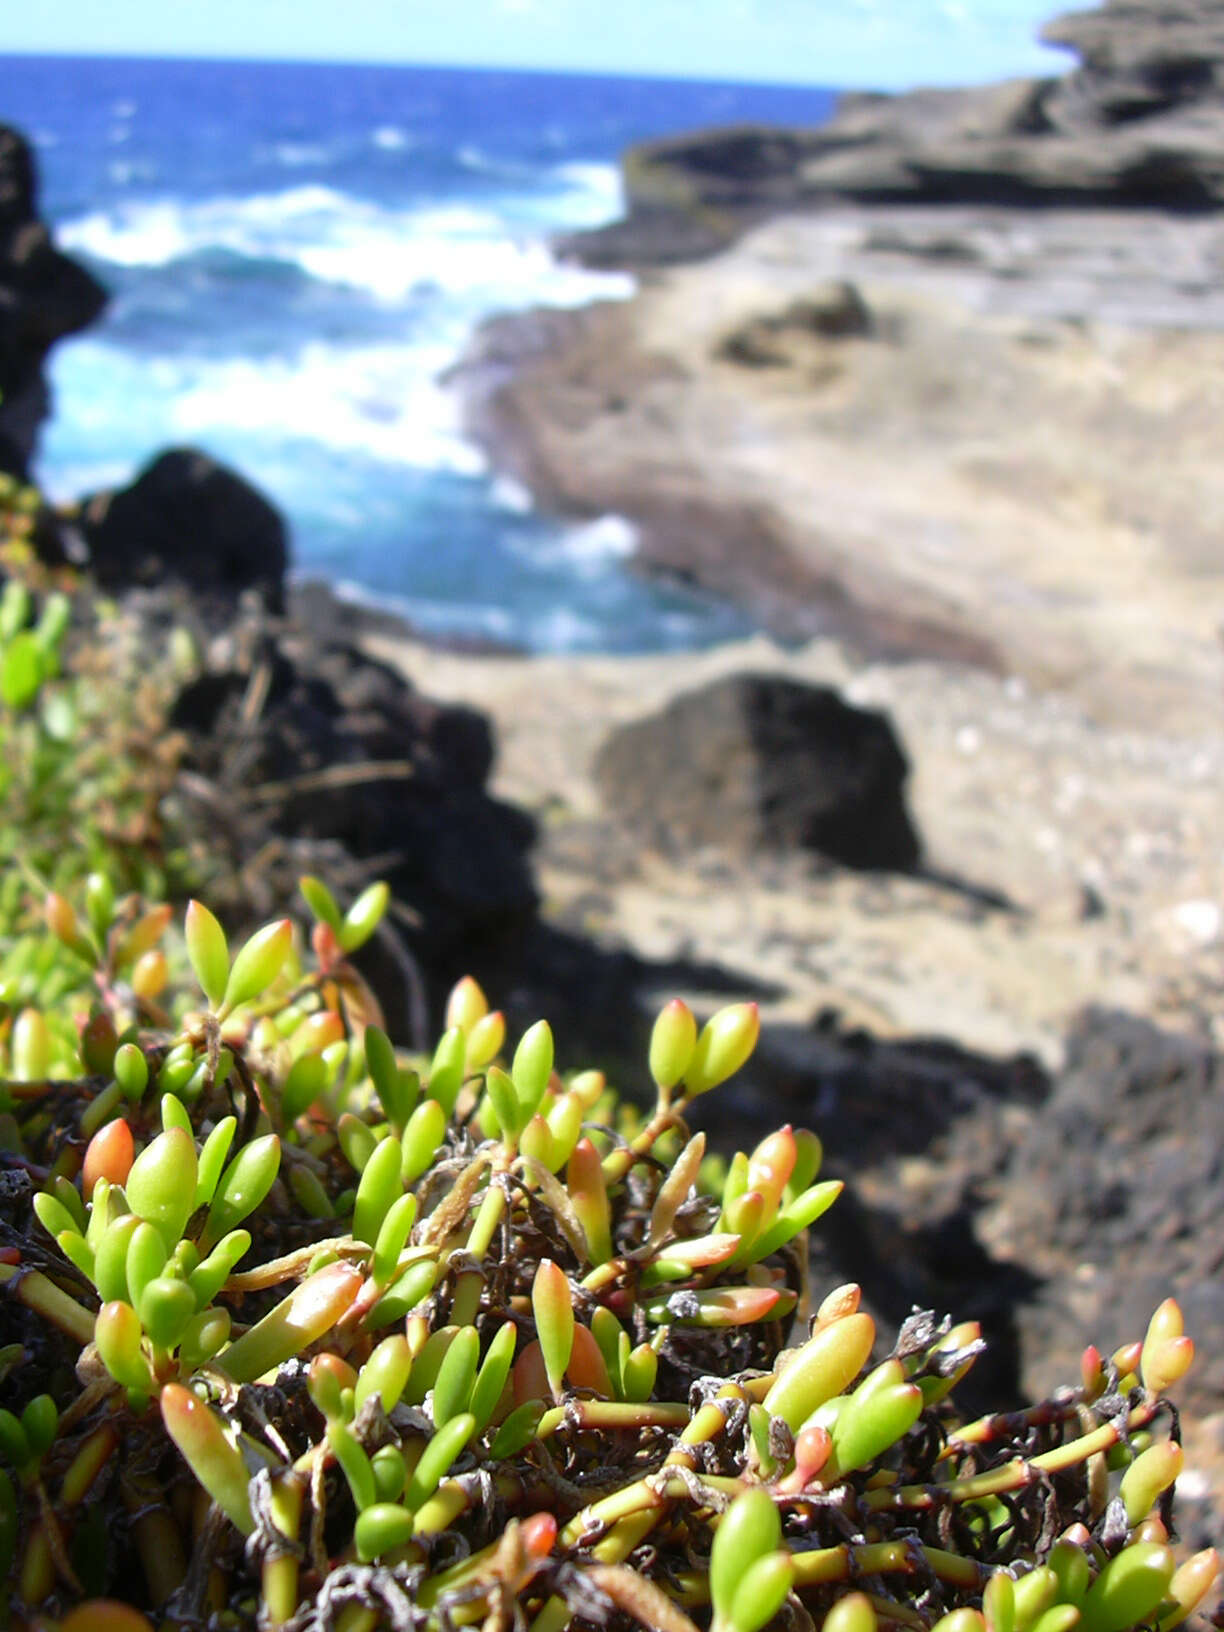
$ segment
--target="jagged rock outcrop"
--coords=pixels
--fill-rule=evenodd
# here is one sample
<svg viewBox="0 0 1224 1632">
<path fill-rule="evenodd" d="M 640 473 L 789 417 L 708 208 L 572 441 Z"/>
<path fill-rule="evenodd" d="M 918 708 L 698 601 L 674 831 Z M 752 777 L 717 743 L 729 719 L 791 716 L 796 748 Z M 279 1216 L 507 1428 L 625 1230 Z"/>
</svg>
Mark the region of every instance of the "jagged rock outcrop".
<svg viewBox="0 0 1224 1632">
<path fill-rule="evenodd" d="M 344 897 L 351 897 L 374 876 L 388 880 L 397 903 L 381 969 L 376 947 L 370 968 L 389 1013 L 404 1035 L 418 1031 L 427 996 L 435 1001 L 499 934 L 534 921 L 536 898 L 528 857 L 535 830 L 532 819 L 488 793 L 495 744 L 487 719 L 474 709 L 437 702 L 351 641 L 325 592 L 295 602 L 293 618 L 270 620 L 251 597 L 228 627 L 212 632 L 190 591 L 170 584 L 125 596 L 125 611 L 154 637 L 174 624 L 190 627 L 203 651 L 202 670 L 182 687 L 170 711 L 169 728 L 185 735 L 182 777 L 173 797 L 185 813 L 188 832 L 200 831 L 217 876 L 211 893 L 219 910 L 242 922 L 285 910 L 302 872 L 320 873 Z"/>
<path fill-rule="evenodd" d="M 254 590 L 270 611 L 282 610 L 289 553 L 285 523 L 273 505 L 245 479 L 196 449 L 172 449 L 158 455 L 127 488 L 95 494 L 81 502 L 80 523 L 93 573 L 100 586 L 112 592 L 167 582 L 182 583 L 206 600 L 231 613 L 244 591 Z"/>
<path fill-rule="evenodd" d="M 10 127 L 0 126 L 0 471 L 25 479 L 40 426 L 49 413 L 49 392 L 42 368 L 48 352 L 57 341 L 96 320 L 106 304 L 106 293 L 87 271 L 55 248 L 47 228 L 38 218 L 33 158 L 27 140 Z"/>
<path fill-rule="evenodd" d="M 627 219 L 568 242 L 590 264 L 662 263 L 712 252 L 767 215 L 845 198 L 863 202 L 1121 206 L 1196 211 L 1224 206 L 1224 11 L 1221 0 L 1111 0 L 1100 9 L 1060 17 L 1042 29 L 1042 39 L 1070 51 L 1080 60 L 1067 74 L 963 89 L 922 89 L 900 95 L 856 93 L 841 97 L 832 120 L 817 129 L 785 131 L 753 126 L 691 134 L 644 144 L 627 154 L 623 166 Z"/>
</svg>

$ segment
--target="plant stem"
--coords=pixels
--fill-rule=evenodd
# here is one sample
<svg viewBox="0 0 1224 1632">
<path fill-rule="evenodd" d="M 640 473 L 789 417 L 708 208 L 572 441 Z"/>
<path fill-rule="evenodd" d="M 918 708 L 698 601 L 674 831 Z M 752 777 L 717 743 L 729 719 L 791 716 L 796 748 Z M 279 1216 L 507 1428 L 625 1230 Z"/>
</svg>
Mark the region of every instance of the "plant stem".
<svg viewBox="0 0 1224 1632">
<path fill-rule="evenodd" d="M 164 1497 L 160 1486 L 147 1476 L 127 1472 L 121 1481 L 124 1502 L 132 1519 L 132 1532 L 136 1541 L 152 1602 L 160 1607 L 181 1584 L 186 1574 L 187 1562 L 180 1533 L 168 1509 L 163 1505 Z"/>
<path fill-rule="evenodd" d="M 53 1323 L 83 1346 L 93 1340 L 94 1315 L 79 1304 L 39 1271 L 0 1263 L 0 1287 L 8 1286 L 13 1294 L 28 1307 Z"/>
<path fill-rule="evenodd" d="M 492 1182 L 482 1201 L 467 1241 L 466 1251 L 477 1260 L 482 1260 L 488 1251 L 495 1233 L 504 1214 L 506 1199 L 505 1192 L 500 1184 Z M 464 1323 L 455 1316 L 456 1323 Z"/>
<path fill-rule="evenodd" d="M 1120 1441 L 1123 1432 L 1112 1423 L 1105 1423 L 1091 1432 L 1029 1459 L 1017 1457 L 1000 1466 L 966 1478 L 942 1484 L 885 1488 L 867 1492 L 863 1503 L 869 1511 L 931 1508 L 941 1503 L 972 1501 L 1021 1489 L 1050 1473 L 1061 1472 L 1110 1449 Z M 1156 1409 L 1153 1404 L 1146 1402 L 1129 1413 L 1126 1426 L 1128 1431 L 1144 1426 L 1150 1421 Z"/>
<path fill-rule="evenodd" d="M 611 1152 L 602 1162 L 605 1181 L 612 1185 L 624 1178 L 637 1160 L 649 1153 L 660 1136 L 680 1120 L 677 1109 L 661 1104 L 656 1109 L 650 1121 L 628 1145 L 619 1147 Z"/>
</svg>

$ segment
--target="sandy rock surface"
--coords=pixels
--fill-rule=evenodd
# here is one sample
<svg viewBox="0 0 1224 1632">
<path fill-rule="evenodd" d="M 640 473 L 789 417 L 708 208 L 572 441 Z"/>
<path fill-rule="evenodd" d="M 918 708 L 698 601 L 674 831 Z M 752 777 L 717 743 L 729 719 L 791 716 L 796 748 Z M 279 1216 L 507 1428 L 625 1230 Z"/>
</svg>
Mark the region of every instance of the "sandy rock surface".
<svg viewBox="0 0 1224 1632">
<path fill-rule="evenodd" d="M 620 511 L 640 527 L 640 564 L 730 594 L 786 638 L 841 632 L 878 651 L 962 657 L 1069 697 L 1101 721 L 1193 734 L 1218 727 L 1224 690 L 1224 469 L 1217 434 L 1224 397 L 1224 302 L 1218 292 L 1224 233 L 1221 223 L 1147 213 L 843 207 L 770 222 L 715 259 L 654 274 L 630 304 L 501 320 L 488 328 L 461 376 L 473 428 L 546 505 L 583 514 Z M 866 333 L 819 323 L 839 283 L 850 283 L 867 309 Z"/>
<path fill-rule="evenodd" d="M 1101 724 L 1063 697 L 1034 692 L 1026 682 L 930 661 L 860 663 L 828 640 L 787 652 L 764 636 L 706 654 L 632 659 L 483 657 L 442 653 L 407 641 L 378 637 L 373 648 L 436 698 L 467 703 L 491 715 L 498 747 L 492 790 L 540 818 L 536 868 L 547 915 L 655 958 L 694 957 L 777 988 L 764 1010 L 774 1020 L 808 1022 L 830 1005 L 880 1035 L 939 1034 L 991 1053 L 1031 1048 L 1054 1063 L 1070 1016 L 1083 1002 L 1100 1001 L 1179 1023 L 1194 1023 L 1224 995 L 1224 871 L 1220 827 L 1224 741 Z M 850 699 L 889 712 L 912 764 L 910 805 L 927 854 L 928 877 L 824 871 L 809 859 L 767 857 L 734 869 L 714 850 L 679 861 L 627 849 L 601 808 L 590 765 L 609 727 L 653 711 L 681 690 L 735 670 L 776 672 L 844 687 Z"/>
<path fill-rule="evenodd" d="M 580 514 L 619 511 L 639 526 L 639 564 L 731 595 L 792 644 L 759 640 L 693 658 L 475 663 L 410 657 L 421 683 L 487 707 L 497 722 L 504 791 L 549 815 L 539 857 L 552 910 L 657 956 L 684 946 L 774 983 L 776 1012 L 793 1019 L 830 1005 L 884 1033 L 939 1033 L 989 1051 L 1031 1047 L 1056 1060 L 1069 1015 L 1090 1000 L 1191 1026 L 1218 1014 L 1224 951 L 1224 480 L 1218 429 L 1224 398 L 1224 226 L 1218 220 L 1133 211 L 840 205 L 770 221 L 715 258 L 651 273 L 630 303 L 500 320 L 486 329 L 460 378 L 474 429 L 545 505 Z M 587 767 L 608 728 L 722 672 L 763 667 L 845 687 L 848 698 L 889 712 L 912 764 L 912 806 L 928 860 L 927 877 L 866 877 L 773 858 L 734 876 L 713 856 L 678 863 L 627 850 L 601 811 Z"/>
</svg>

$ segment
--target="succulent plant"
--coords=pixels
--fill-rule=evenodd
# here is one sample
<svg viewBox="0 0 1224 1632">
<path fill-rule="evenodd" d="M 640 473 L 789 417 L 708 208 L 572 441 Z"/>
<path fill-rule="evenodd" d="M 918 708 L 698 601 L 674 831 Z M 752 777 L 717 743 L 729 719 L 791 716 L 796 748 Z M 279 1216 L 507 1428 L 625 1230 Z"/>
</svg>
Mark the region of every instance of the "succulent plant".
<svg viewBox="0 0 1224 1632">
<path fill-rule="evenodd" d="M 167 907 L 119 895 L 100 874 L 72 900 L 48 896 L 43 941 L 82 974 L 69 990 L 81 1024 L 35 990 L 0 1008 L 4 1143 L 16 1184 L 0 1277 L 8 1345 L 0 1350 L 0 1545 L 11 1625 L 128 1632 L 164 1625 L 432 1632 L 478 1623 L 548 1632 L 579 1626 L 756 1632 L 770 1624 L 835 1632 L 1112 1632 L 1177 1626 L 1209 1592 L 1220 1562 L 1211 1548 L 1178 1564 L 1171 1546 L 1178 1421 L 1164 1397 L 1194 1357 L 1175 1302 L 1161 1304 L 1144 1334 L 1106 1358 L 1087 1348 L 1079 1381 L 1025 1411 L 962 1421 L 954 1390 L 983 1347 L 977 1326 L 917 1311 L 884 1353 L 856 1285 L 811 1292 L 805 1237 L 842 1188 L 822 1178 L 817 1135 L 785 1126 L 717 1168 L 685 1113 L 747 1061 L 760 1029 L 754 1006 L 733 1003 L 701 1025 L 679 999 L 660 1011 L 648 1050 L 656 1102 L 645 1115 L 620 1112 L 600 1072 L 559 1073 L 547 1024 L 530 1026 L 507 1056 L 505 1021 L 470 977 L 451 992 L 443 1035 L 428 1059 L 395 1048 L 353 959 L 388 903 L 377 885 L 343 911 L 321 880 L 302 880 L 310 932 L 283 918 L 255 932 L 235 954 L 212 913 L 193 901 L 179 943 Z"/>
</svg>

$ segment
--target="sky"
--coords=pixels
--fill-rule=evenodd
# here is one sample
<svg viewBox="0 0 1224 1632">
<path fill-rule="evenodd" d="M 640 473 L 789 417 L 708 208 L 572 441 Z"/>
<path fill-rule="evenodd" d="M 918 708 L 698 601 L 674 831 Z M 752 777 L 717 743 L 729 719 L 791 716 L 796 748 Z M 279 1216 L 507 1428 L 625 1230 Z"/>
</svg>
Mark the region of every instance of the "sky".
<svg viewBox="0 0 1224 1632">
<path fill-rule="evenodd" d="M 892 88 L 916 84 L 951 84 L 1062 70 L 1068 56 L 1035 45 L 1039 22 L 1069 6 L 1054 0 L 56 0 L 43 4 L 0 0 L 0 52 L 255 58 L 539 68 L 817 85 Z"/>
</svg>

